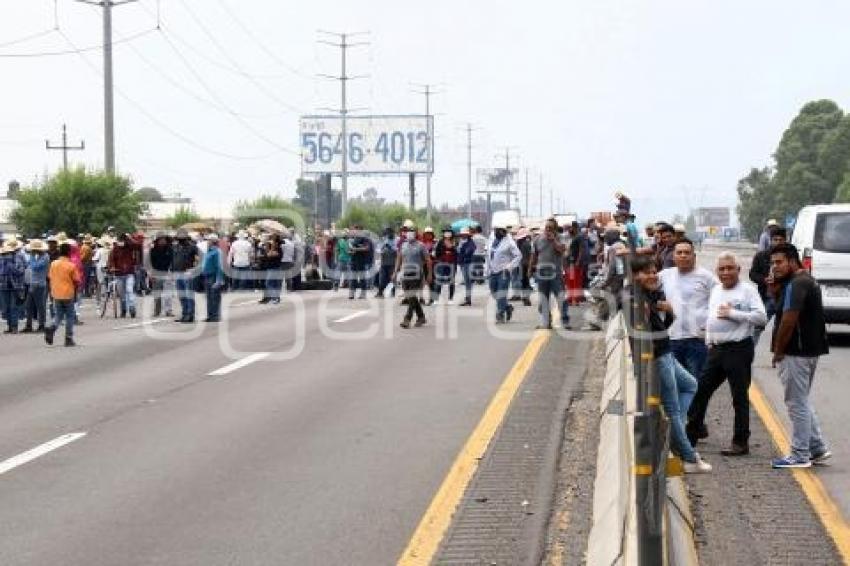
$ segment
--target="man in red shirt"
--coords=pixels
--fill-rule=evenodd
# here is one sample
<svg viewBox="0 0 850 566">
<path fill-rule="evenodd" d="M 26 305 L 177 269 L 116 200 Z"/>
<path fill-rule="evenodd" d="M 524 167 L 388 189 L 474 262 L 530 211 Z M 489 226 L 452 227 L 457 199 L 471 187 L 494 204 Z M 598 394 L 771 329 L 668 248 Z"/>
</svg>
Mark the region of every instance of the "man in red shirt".
<svg viewBox="0 0 850 566">
<path fill-rule="evenodd" d="M 131 239 L 130 234 L 124 233 L 119 238 L 113 247 L 108 259 L 107 271 L 116 277 L 121 298 L 121 317 L 125 318 L 129 309 L 131 318 L 136 318 L 135 296 L 134 292 L 136 269 L 140 264 L 141 244 Z"/>
</svg>

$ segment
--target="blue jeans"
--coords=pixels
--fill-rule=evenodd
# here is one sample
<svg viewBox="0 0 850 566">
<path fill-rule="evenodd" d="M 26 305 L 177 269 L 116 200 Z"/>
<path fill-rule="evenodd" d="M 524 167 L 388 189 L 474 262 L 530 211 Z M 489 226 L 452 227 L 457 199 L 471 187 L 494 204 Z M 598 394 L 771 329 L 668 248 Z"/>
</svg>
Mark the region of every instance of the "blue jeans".
<svg viewBox="0 0 850 566">
<path fill-rule="evenodd" d="M 472 297 L 473 280 L 472 279 L 472 264 L 461 264 L 459 265 L 463 278 L 464 285 L 465 291 L 465 298 L 467 302 L 470 302 Z"/>
<path fill-rule="evenodd" d="M 26 327 L 31 328 L 33 318 L 37 319 L 38 328 L 44 328 L 46 316 L 46 301 L 47 291 L 45 286 L 35 286 L 31 285 L 26 300 Z"/>
<path fill-rule="evenodd" d="M 54 300 L 55 308 L 54 329 L 58 329 L 64 320 L 66 338 L 73 338 L 73 327 L 76 318 L 74 308 L 74 300 Z"/>
<path fill-rule="evenodd" d="M 181 307 L 181 314 L 183 318 L 194 318 L 195 314 L 195 307 L 194 290 L 192 284 L 192 275 L 184 273 L 178 273 L 175 280 L 178 297 Z"/>
<path fill-rule="evenodd" d="M 698 388 L 697 381 L 676 359 L 671 352 L 656 358 L 655 366 L 660 386 L 661 401 L 670 423 L 671 448 L 686 462 L 696 462 L 696 454 L 686 434 L 685 421 L 688 410 Z"/>
<path fill-rule="evenodd" d="M 122 275 L 116 276 L 117 284 L 119 286 L 121 295 L 121 309 L 123 314 L 128 308 L 135 311 L 135 275 L 131 274 L 129 275 Z"/>
<path fill-rule="evenodd" d="M 507 269 L 497 273 L 491 273 L 489 277 L 489 287 L 491 293 L 497 302 L 497 318 L 504 317 L 508 309 L 508 299 L 507 295 L 511 280 L 511 274 Z"/>
<path fill-rule="evenodd" d="M 547 327 L 551 325 L 551 301 L 557 301 L 560 307 L 562 324 L 569 324 L 568 306 L 563 294 L 563 287 L 561 278 L 556 276 L 552 277 L 544 277 L 536 276 L 537 288 L 540 302 L 539 309 L 541 316 L 541 324 Z"/>
<path fill-rule="evenodd" d="M 681 340 L 671 340 L 671 349 L 674 356 L 679 363 L 694 377 L 699 381 L 701 379 L 708 355 L 708 349 L 703 339 L 696 338 L 690 338 Z"/>
<path fill-rule="evenodd" d="M 275 300 L 280 300 L 283 277 L 283 273 L 281 269 L 268 269 L 266 273 L 266 285 L 264 295 L 264 299 Z"/>
<path fill-rule="evenodd" d="M 211 320 L 216 320 L 220 319 L 222 291 L 222 286 L 217 284 L 217 279 L 213 276 L 204 276 L 204 287 L 206 295 L 207 311 L 207 318 Z"/>
<path fill-rule="evenodd" d="M 19 317 L 19 306 L 18 295 L 19 291 L 15 290 L 0 290 L 0 311 L 5 319 L 9 329 L 17 330 Z"/>
</svg>

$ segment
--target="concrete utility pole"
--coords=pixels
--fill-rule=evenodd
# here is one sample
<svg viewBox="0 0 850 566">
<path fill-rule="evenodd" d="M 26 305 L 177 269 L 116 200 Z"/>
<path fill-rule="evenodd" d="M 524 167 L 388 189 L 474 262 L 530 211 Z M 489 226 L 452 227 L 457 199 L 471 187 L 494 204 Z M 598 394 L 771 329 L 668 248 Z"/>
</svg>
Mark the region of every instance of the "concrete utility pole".
<svg viewBox="0 0 850 566">
<path fill-rule="evenodd" d="M 527 167 L 525 170 L 525 204 L 524 213 L 526 216 L 530 216 L 529 205 L 529 171 Z"/>
<path fill-rule="evenodd" d="M 115 173 L 114 110 L 113 64 L 112 49 L 112 8 L 139 0 L 75 0 L 82 3 L 101 7 L 103 11 L 103 45 L 104 103 L 104 166 L 106 173 Z"/>
<path fill-rule="evenodd" d="M 543 215 L 544 194 L 543 189 L 543 175 L 544 174 L 540 173 L 539 180 L 539 206 L 540 216 L 542 219 Z"/>
<path fill-rule="evenodd" d="M 426 104 L 426 116 L 428 120 L 428 137 L 427 141 L 429 150 L 429 158 L 433 169 L 433 156 L 434 152 L 433 144 L 434 134 L 432 124 L 432 118 L 430 106 L 430 100 L 432 95 L 441 94 L 441 92 L 433 90 L 434 85 L 430 84 L 413 84 L 424 90 L 414 92 L 424 95 Z M 431 198 L 431 183 L 432 173 L 429 171 L 426 176 L 426 215 L 429 222 L 431 221 L 431 209 L 432 205 Z"/>
<path fill-rule="evenodd" d="M 467 208 L 468 218 L 472 218 L 472 133 L 473 129 L 471 124 L 467 124 L 467 165 L 468 187 L 468 203 Z"/>
<path fill-rule="evenodd" d="M 504 157 L 505 163 L 504 173 L 505 181 L 504 179 L 505 185 L 504 193 L 506 197 L 506 205 L 507 209 L 511 209 L 511 194 L 515 194 L 511 190 L 512 175 L 510 165 L 511 160 L 510 147 L 506 147 L 504 153 L 496 156 L 500 158 Z"/>
<path fill-rule="evenodd" d="M 347 76 L 347 50 L 352 47 L 368 45 L 368 42 L 350 43 L 349 38 L 360 35 L 365 35 L 369 32 L 347 33 L 335 33 L 320 30 L 319 33 L 339 38 L 339 43 L 322 40 L 318 42 L 340 48 L 341 54 L 341 76 L 319 75 L 328 78 L 341 81 L 341 105 L 338 111 L 341 117 L 342 157 L 341 174 L 341 216 L 345 215 L 347 207 L 347 197 L 348 165 L 349 155 L 348 146 L 347 117 L 349 110 L 347 104 L 347 81 L 366 77 L 362 76 Z"/>
<path fill-rule="evenodd" d="M 45 145 L 47 150 L 61 150 L 63 153 L 63 170 L 67 171 L 68 167 L 68 151 L 70 150 L 81 151 L 85 149 L 85 143 L 83 139 L 80 144 L 75 146 L 69 146 L 67 142 L 67 129 L 65 124 L 62 125 L 61 145 L 52 145 L 49 140 L 45 140 Z"/>
<path fill-rule="evenodd" d="M 489 224 L 491 220 L 492 214 L 492 208 L 491 203 L 493 194 L 505 194 L 505 191 L 501 189 L 496 189 L 490 190 L 487 189 L 483 190 L 478 190 L 477 193 L 483 194 L 487 194 L 487 203 L 486 218 L 485 220 L 488 227 L 488 232 L 490 227 Z M 517 194 L 514 190 L 512 194 Z"/>
</svg>

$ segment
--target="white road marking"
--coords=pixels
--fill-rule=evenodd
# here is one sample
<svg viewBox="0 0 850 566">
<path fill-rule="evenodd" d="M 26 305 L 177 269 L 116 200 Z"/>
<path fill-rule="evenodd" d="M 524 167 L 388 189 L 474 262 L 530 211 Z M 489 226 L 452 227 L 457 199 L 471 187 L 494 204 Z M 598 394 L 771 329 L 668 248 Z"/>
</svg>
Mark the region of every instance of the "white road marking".
<svg viewBox="0 0 850 566">
<path fill-rule="evenodd" d="M 371 311 L 365 310 L 361 310 L 341 318 L 332 322 L 337 323 L 342 323 L 350 321 L 365 315 Z"/>
<path fill-rule="evenodd" d="M 0 476 L 13 469 L 27 463 L 52 451 L 62 447 L 83 437 L 88 433 L 83 432 L 78 433 L 72 433 L 64 435 L 45 443 L 30 450 L 8 459 L 0 463 Z"/>
<path fill-rule="evenodd" d="M 157 324 L 171 320 L 172 319 L 166 318 L 159 318 L 136 323 L 130 324 L 122 326 L 114 327 L 113 330 L 117 330 L 130 329 L 142 327 Z"/>
<path fill-rule="evenodd" d="M 233 304 L 232 307 L 241 307 L 251 305 L 256 305 L 261 304 L 255 299 L 253 300 L 236 303 Z"/>
<path fill-rule="evenodd" d="M 258 352 L 249 355 L 231 364 L 211 372 L 206 375 L 211 376 L 219 376 L 226 375 L 237 370 L 266 358 L 272 354 L 269 352 Z"/>
</svg>

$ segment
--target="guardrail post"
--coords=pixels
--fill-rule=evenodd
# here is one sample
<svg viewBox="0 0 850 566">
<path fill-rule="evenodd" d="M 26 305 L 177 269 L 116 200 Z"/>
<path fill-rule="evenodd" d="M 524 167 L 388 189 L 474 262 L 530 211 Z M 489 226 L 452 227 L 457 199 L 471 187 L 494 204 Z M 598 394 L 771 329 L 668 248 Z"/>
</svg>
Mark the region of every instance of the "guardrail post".
<svg viewBox="0 0 850 566">
<path fill-rule="evenodd" d="M 638 563 L 642 566 L 660 566 L 664 564 L 664 541 L 663 513 L 665 498 L 666 475 L 667 431 L 666 420 L 661 410 L 660 387 L 654 371 L 654 361 L 651 329 L 648 322 L 648 306 L 645 294 L 637 286 L 631 285 L 631 294 L 627 303 L 629 315 L 629 330 L 631 341 L 637 390 L 636 408 L 637 412 L 634 421 L 634 460 L 635 490 L 637 515 Z M 629 280 L 633 281 L 629 262 Z"/>
</svg>

